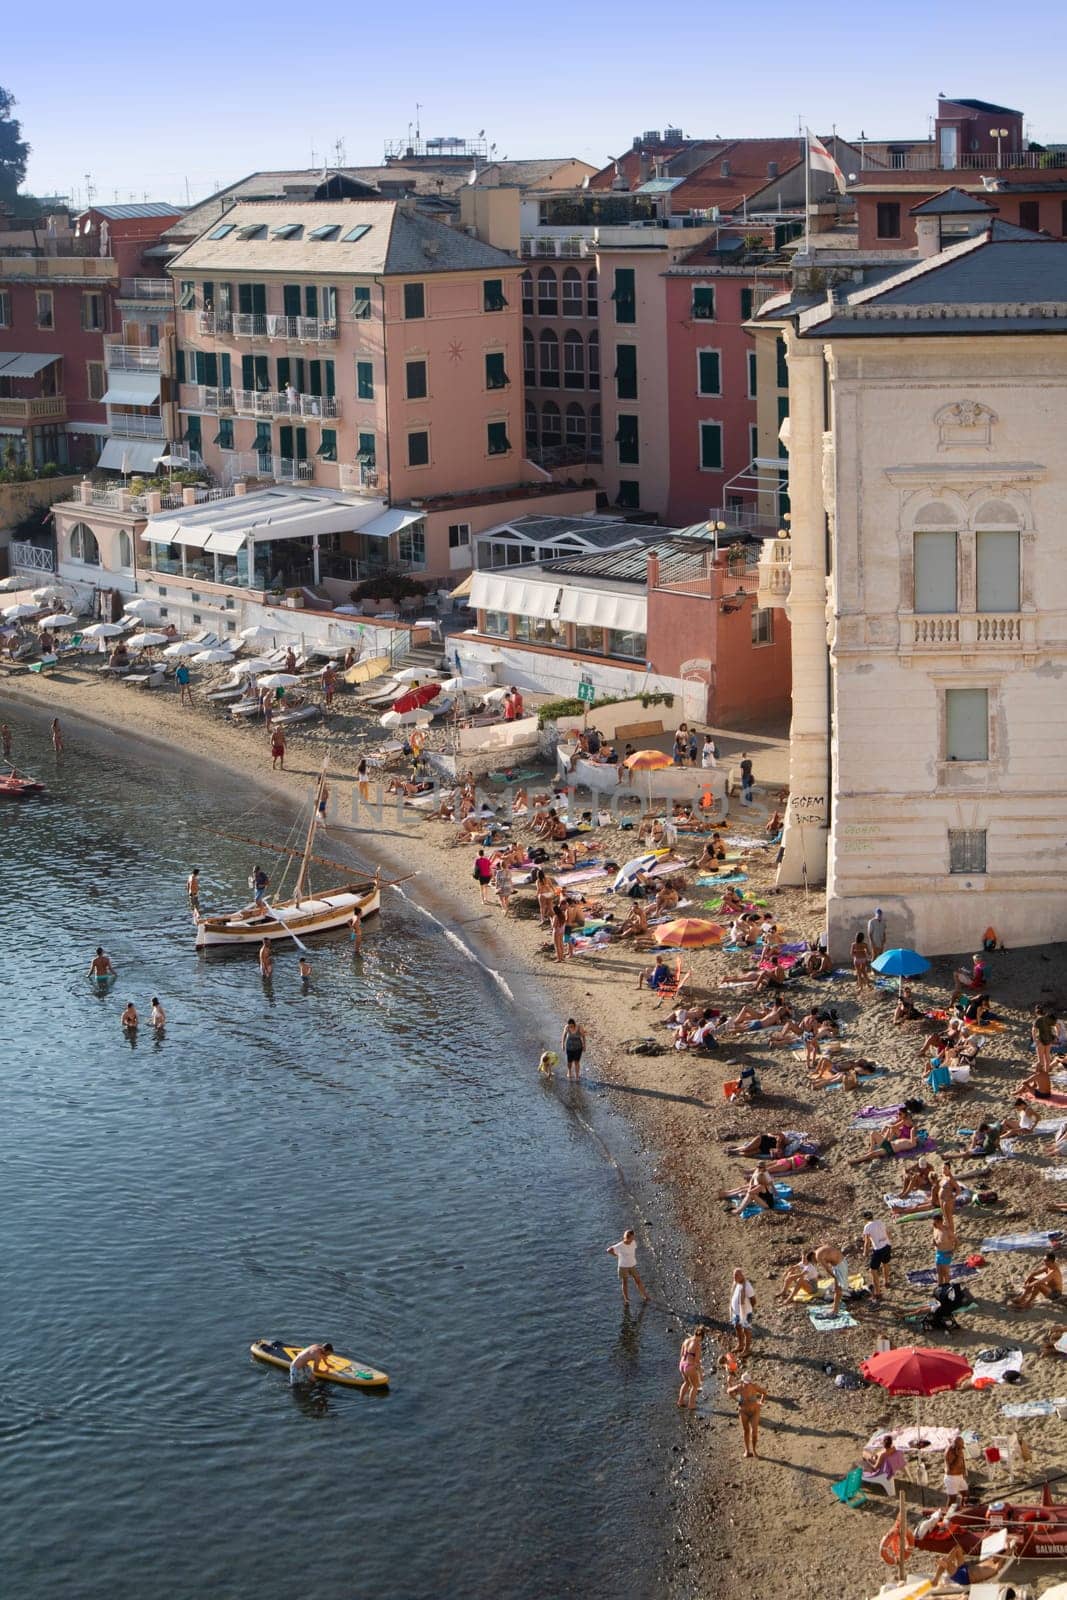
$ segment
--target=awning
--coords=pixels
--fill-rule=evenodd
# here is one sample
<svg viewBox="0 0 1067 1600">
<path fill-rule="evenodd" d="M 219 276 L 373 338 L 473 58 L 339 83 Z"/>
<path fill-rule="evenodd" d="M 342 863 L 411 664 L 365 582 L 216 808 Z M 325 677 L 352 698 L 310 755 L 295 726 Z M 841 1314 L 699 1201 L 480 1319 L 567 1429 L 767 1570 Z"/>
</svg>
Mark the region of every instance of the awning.
<svg viewBox="0 0 1067 1600">
<path fill-rule="evenodd" d="M 177 543 L 233 555 L 250 537 L 256 544 L 286 539 L 310 539 L 315 535 L 356 532 L 380 518 L 388 509 L 383 500 L 355 499 L 335 490 L 277 487 L 213 501 L 149 518 L 143 536 L 152 543 Z"/>
<path fill-rule="evenodd" d="M 167 545 L 176 542 L 176 535 L 178 527 L 173 518 L 166 518 L 149 519 L 141 535 L 144 540 L 156 544 Z"/>
<path fill-rule="evenodd" d="M 125 471 L 129 473 L 154 473 L 159 459 L 165 452 L 166 441 L 138 441 L 112 437 L 106 441 L 97 465 L 101 468 L 122 472 L 124 458 L 126 463 Z"/>
<path fill-rule="evenodd" d="M 0 354 L 0 375 L 10 378 L 31 377 L 59 359 L 58 354 L 40 353 L 12 353 Z"/>
<path fill-rule="evenodd" d="M 478 572 L 473 575 L 471 590 L 471 604 L 473 608 L 544 619 L 555 616 L 560 592 L 559 582 L 545 582 L 485 572 Z"/>
<path fill-rule="evenodd" d="M 585 626 L 607 628 L 622 632 L 646 633 L 647 625 L 647 605 L 644 595 L 632 596 L 605 590 L 591 590 L 574 587 L 564 587 L 559 614 L 561 620 Z"/>
<path fill-rule="evenodd" d="M 212 531 L 208 536 L 204 548 L 209 553 L 232 556 L 245 546 L 247 538 L 247 534 L 239 530 Z"/>
<path fill-rule="evenodd" d="M 388 538 L 393 534 L 424 520 L 425 512 L 407 510 L 400 508 L 391 508 L 357 530 L 362 534 L 374 537 Z"/>
<path fill-rule="evenodd" d="M 450 598 L 456 599 L 461 598 L 468 598 L 471 594 L 475 575 L 472 571 L 466 579 L 461 582 L 457 587 L 450 591 Z"/>
<path fill-rule="evenodd" d="M 102 403 L 112 405 L 150 406 L 160 400 L 160 378 L 158 374 L 119 371 L 110 375 L 106 392 L 102 397 Z"/>
</svg>

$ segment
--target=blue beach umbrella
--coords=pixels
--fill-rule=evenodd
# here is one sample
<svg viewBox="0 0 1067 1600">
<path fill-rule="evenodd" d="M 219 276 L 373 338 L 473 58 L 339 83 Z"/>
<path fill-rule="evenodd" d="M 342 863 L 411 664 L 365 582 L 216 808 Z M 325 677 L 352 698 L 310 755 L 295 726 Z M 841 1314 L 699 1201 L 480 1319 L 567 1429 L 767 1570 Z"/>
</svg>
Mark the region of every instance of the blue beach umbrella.
<svg viewBox="0 0 1067 1600">
<path fill-rule="evenodd" d="M 929 970 L 930 964 L 928 960 L 916 951 L 906 948 L 896 947 L 885 951 L 872 962 L 873 970 L 884 976 L 898 976 L 898 992 L 902 987 L 903 978 L 919 976 Z"/>
</svg>

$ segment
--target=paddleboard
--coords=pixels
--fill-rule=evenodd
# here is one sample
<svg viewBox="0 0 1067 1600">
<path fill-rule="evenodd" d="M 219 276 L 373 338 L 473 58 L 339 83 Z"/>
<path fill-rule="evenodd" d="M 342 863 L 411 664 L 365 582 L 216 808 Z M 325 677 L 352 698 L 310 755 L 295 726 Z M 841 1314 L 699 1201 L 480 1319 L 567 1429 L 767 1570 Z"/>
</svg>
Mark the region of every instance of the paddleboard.
<svg viewBox="0 0 1067 1600">
<path fill-rule="evenodd" d="M 335 1352 L 327 1358 L 328 1370 L 324 1372 L 319 1367 L 314 1374 L 316 1381 L 330 1381 L 343 1386 L 367 1389 L 383 1389 L 389 1387 L 389 1378 L 386 1374 Z M 250 1347 L 251 1356 L 256 1360 L 288 1371 L 292 1360 L 304 1346 L 299 1344 L 286 1344 L 276 1340 L 256 1340 Z"/>
</svg>

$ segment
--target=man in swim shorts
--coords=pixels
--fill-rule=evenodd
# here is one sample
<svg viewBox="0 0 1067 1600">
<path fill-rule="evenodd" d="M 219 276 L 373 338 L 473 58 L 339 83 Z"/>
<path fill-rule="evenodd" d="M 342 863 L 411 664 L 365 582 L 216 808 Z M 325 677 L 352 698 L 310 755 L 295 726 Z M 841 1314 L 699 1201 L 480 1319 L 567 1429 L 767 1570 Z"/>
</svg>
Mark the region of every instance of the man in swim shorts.
<svg viewBox="0 0 1067 1600">
<path fill-rule="evenodd" d="M 847 1260 L 844 1254 L 837 1246 L 828 1243 L 821 1246 L 815 1252 L 816 1263 L 833 1281 L 833 1297 L 831 1314 L 836 1316 L 840 1308 L 842 1297 L 849 1292 L 849 1274 Z"/>
<path fill-rule="evenodd" d="M 108 978 L 117 976 L 116 970 L 111 961 L 110 957 L 106 955 L 102 947 L 97 947 L 95 955 L 91 962 L 88 974 L 91 979 L 98 983 L 104 983 Z"/>
<path fill-rule="evenodd" d="M 947 1217 L 943 1216 L 934 1219 L 932 1226 L 933 1241 L 935 1248 L 935 1265 L 938 1284 L 948 1284 L 951 1280 L 951 1269 L 956 1242 L 955 1220 L 954 1216 Z"/>
<path fill-rule="evenodd" d="M 333 1354 L 333 1345 L 328 1343 L 314 1343 L 302 1348 L 292 1360 L 289 1375 L 290 1384 L 296 1386 L 305 1381 L 313 1381 L 320 1370 L 328 1370 L 328 1357 Z"/>
</svg>

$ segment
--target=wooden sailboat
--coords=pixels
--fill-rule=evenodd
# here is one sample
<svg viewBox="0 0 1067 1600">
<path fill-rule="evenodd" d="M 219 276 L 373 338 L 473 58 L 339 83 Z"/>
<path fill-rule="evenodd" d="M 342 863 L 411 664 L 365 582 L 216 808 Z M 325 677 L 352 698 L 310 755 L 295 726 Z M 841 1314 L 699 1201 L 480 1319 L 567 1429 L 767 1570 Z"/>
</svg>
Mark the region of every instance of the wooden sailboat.
<svg viewBox="0 0 1067 1600">
<path fill-rule="evenodd" d="M 281 853 L 301 858 L 293 898 L 275 902 L 268 898 L 230 913 L 199 916 L 196 923 L 196 949 L 245 945 L 257 947 L 264 939 L 272 941 L 329 931 L 348 925 L 356 908 L 364 918 L 380 910 L 380 869 L 373 879 L 346 882 L 318 894 L 308 892 L 308 867 L 313 860 L 343 871 L 341 865 L 313 855 L 311 849 L 325 782 L 325 767 L 318 779 L 305 843 L 302 851 L 279 846 Z M 262 845 L 264 841 L 248 841 Z"/>
</svg>

